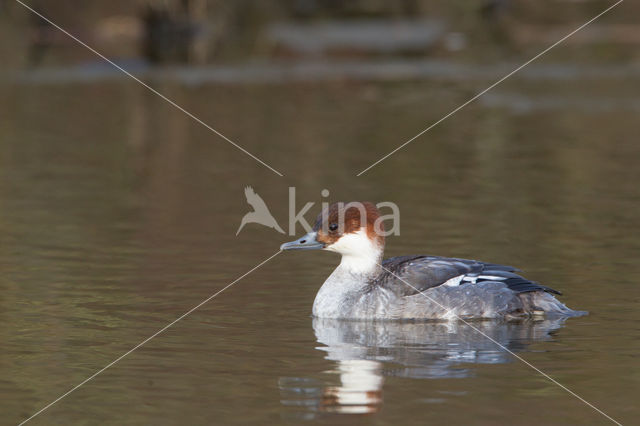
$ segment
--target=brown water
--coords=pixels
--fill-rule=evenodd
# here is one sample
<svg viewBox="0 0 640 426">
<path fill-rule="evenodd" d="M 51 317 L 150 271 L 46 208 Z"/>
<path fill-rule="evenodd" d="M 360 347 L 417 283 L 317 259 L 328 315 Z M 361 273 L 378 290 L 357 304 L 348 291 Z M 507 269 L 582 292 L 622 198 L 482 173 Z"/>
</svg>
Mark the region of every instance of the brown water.
<svg viewBox="0 0 640 426">
<path fill-rule="evenodd" d="M 430 253 L 518 265 L 533 279 L 563 291 L 562 301 L 591 315 L 562 322 L 508 324 L 478 323 L 482 330 L 620 422 L 629 424 L 638 417 L 638 283 L 640 279 L 640 183 L 636 75 L 618 79 L 512 79 L 362 176 L 355 174 L 474 94 L 492 81 L 359 82 L 334 80 L 289 84 L 184 85 L 172 79 L 150 79 L 155 87 L 286 175 L 280 178 L 133 82 L 109 79 L 83 83 L 25 83 L 0 85 L 0 313 L 1 368 L 0 397 L 3 423 L 14 424 L 26 418 L 272 254 L 287 237 L 253 224 L 235 236 L 241 218 L 248 210 L 242 189 L 249 184 L 263 197 L 282 226 L 286 227 L 289 186 L 296 186 L 299 209 L 307 201 L 317 202 L 307 218 L 315 217 L 324 187 L 332 192 L 328 200 L 390 200 L 401 208 L 401 236 L 388 239 L 387 255 Z M 338 259 L 329 253 L 283 253 L 35 418 L 33 424 L 263 424 L 267 423 L 476 424 L 607 424 L 607 419 L 463 324 L 368 325 L 311 321 L 310 312 L 315 293 Z"/>
</svg>

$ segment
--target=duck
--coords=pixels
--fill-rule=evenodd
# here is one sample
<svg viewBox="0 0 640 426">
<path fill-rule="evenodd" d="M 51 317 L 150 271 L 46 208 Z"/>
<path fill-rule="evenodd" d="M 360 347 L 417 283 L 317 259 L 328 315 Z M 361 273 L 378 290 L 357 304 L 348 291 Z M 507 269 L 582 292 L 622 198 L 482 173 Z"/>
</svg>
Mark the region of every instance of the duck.
<svg viewBox="0 0 640 426">
<path fill-rule="evenodd" d="M 511 266 L 474 260 L 428 255 L 407 255 L 383 259 L 385 244 L 384 224 L 379 210 L 373 202 L 340 202 L 329 205 L 319 214 L 311 231 L 298 239 L 281 245 L 280 250 L 323 250 L 341 254 L 341 262 L 324 282 L 317 293 L 313 304 L 312 313 L 314 318 L 365 320 L 432 320 L 518 318 L 557 316 L 567 317 L 583 315 L 587 312 L 572 310 L 556 298 L 560 292 L 519 275 L 519 270 Z"/>
</svg>

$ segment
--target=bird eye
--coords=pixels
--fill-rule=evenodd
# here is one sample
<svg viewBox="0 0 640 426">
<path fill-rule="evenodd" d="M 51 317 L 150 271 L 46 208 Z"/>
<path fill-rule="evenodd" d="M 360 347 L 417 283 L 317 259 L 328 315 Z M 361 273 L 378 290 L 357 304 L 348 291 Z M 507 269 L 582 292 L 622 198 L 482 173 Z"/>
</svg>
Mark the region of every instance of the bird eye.
<svg viewBox="0 0 640 426">
<path fill-rule="evenodd" d="M 331 223 L 329 226 L 329 230 L 334 231 L 338 229 L 338 224 L 336 223 Z"/>
</svg>

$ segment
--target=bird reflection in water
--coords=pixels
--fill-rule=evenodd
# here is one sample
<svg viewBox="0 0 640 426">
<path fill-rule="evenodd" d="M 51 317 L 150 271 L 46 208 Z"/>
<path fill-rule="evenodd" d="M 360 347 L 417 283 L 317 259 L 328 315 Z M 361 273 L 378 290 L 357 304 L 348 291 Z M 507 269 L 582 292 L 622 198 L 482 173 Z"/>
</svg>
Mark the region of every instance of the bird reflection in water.
<svg viewBox="0 0 640 426">
<path fill-rule="evenodd" d="M 312 419 L 323 413 L 360 414 L 371 414 L 379 411 L 383 402 L 383 386 L 385 377 L 394 376 L 418 379 L 461 378 L 473 376 L 472 364 L 497 364 L 509 362 L 514 358 L 508 352 L 485 336 L 490 337 L 513 352 L 526 350 L 529 344 L 550 339 L 553 332 L 563 326 L 565 318 L 549 318 L 544 320 L 502 321 L 478 321 L 473 324 L 483 335 L 462 322 L 374 322 L 313 319 L 313 326 L 317 340 L 322 345 L 319 350 L 326 352 L 325 358 L 335 362 L 335 368 L 327 372 L 339 375 L 338 383 L 330 385 L 311 378 L 284 377 L 279 380 L 282 404 L 304 410 L 286 413 L 300 419 Z"/>
</svg>

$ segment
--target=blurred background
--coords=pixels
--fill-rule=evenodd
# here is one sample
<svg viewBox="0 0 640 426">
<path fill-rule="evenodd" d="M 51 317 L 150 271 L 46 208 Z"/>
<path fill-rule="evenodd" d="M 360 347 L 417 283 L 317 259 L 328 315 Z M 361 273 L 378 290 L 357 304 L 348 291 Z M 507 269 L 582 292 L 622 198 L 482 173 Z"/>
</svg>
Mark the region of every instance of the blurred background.
<svg viewBox="0 0 640 426">
<path fill-rule="evenodd" d="M 360 0 L 346 2 L 333 0 L 299 0 L 233 1 L 179 0 L 100 1 L 80 2 L 69 0 L 54 2 L 38 0 L 27 4 L 110 58 L 143 69 L 159 65 L 203 67 L 219 65 L 336 63 L 338 70 L 309 70 L 308 79 L 330 77 L 342 72 L 346 78 L 355 76 L 344 63 L 364 63 L 375 60 L 389 65 L 399 62 L 415 65 L 426 59 L 459 63 L 494 63 L 500 60 L 517 59 L 548 46 L 613 3 L 599 0 L 559 0 L 539 2 L 534 1 L 484 0 L 440 2 L 425 0 L 402 0 L 398 1 Z M 98 60 L 87 50 L 78 48 L 75 42 L 13 0 L 2 0 L 1 4 L 3 69 L 89 65 Z M 624 4 L 625 13 L 615 13 L 600 20 L 569 39 L 561 52 L 552 52 L 552 58 L 567 63 L 582 61 L 589 63 L 633 63 L 637 58 L 637 46 L 640 41 L 635 20 L 637 4 Z M 386 73 L 387 79 L 409 77 L 399 71 Z M 256 80 L 274 79 L 255 70 L 251 75 Z M 427 77 L 429 70 L 414 70 L 415 77 Z M 215 76 L 201 78 L 216 80 Z"/>
<path fill-rule="evenodd" d="M 0 409 L 11 423 L 19 422 L 276 251 L 287 237 L 253 223 L 234 235 L 248 207 L 242 190 L 249 184 L 261 195 L 282 227 L 287 230 L 289 186 L 295 186 L 298 210 L 308 201 L 316 203 L 306 216 L 311 222 L 323 201 L 393 201 L 401 207 L 401 236 L 387 239 L 387 255 L 423 253 L 472 258 L 520 266 L 528 277 L 562 291 L 564 303 L 591 315 L 550 326 L 491 331 L 505 344 L 622 423 L 637 417 L 638 367 L 637 284 L 640 279 L 640 167 L 638 114 L 640 110 L 640 3 L 626 1 L 359 178 L 356 174 L 614 3 L 600 0 L 492 0 L 450 1 L 410 0 L 120 1 L 31 0 L 26 3 L 285 175 L 276 175 L 14 1 L 0 0 L 0 342 Z M 312 327 L 310 312 L 316 290 L 338 261 L 328 253 L 284 253 L 41 415 L 40 422 L 122 424 L 122 412 L 131 423 L 257 423 L 311 420 L 366 421 L 316 400 L 295 399 L 337 384 L 341 366 L 330 348 L 340 334 Z M 368 371 L 386 378 L 365 410 L 378 424 L 401 423 L 548 424 L 595 423 L 605 418 L 495 348 L 444 328 L 429 333 L 411 328 L 388 340 L 385 333 L 353 353 L 375 352 L 381 361 Z M 338 347 L 368 332 L 345 330 Z"/>
<path fill-rule="evenodd" d="M 557 0 L 545 2 L 528 1 L 486 0 L 440 2 L 425 0 L 404 0 L 396 1 L 358 0 L 346 2 L 333 0 L 246 1 L 164 0 L 89 2 L 66 1 L 50 2 L 39 0 L 28 2 L 30 6 L 110 58 L 143 68 L 159 65 L 198 66 L 280 63 L 334 62 L 349 78 L 349 70 L 340 68 L 340 63 L 362 63 L 368 61 L 418 63 L 426 58 L 463 64 L 478 61 L 493 63 L 499 60 L 515 59 L 548 46 L 570 31 L 572 24 L 582 24 L 614 2 L 594 0 Z M 98 60 L 87 50 L 78 48 L 75 42 L 13 0 L 2 0 L 0 8 L 2 12 L 3 68 L 82 66 Z M 569 64 L 573 61 L 630 63 L 637 59 L 636 48 L 640 40 L 633 17 L 638 13 L 636 4 L 625 4 L 626 13 L 615 13 L 595 23 L 568 40 L 562 52 L 554 52 L 553 57 Z M 271 79 L 256 69 L 252 75 L 255 80 Z M 329 77 L 318 70 L 306 78 Z M 402 78 L 408 75 L 389 73 L 388 78 Z"/>
</svg>

